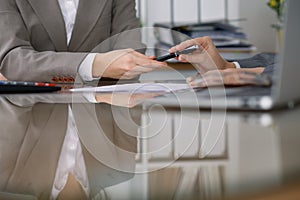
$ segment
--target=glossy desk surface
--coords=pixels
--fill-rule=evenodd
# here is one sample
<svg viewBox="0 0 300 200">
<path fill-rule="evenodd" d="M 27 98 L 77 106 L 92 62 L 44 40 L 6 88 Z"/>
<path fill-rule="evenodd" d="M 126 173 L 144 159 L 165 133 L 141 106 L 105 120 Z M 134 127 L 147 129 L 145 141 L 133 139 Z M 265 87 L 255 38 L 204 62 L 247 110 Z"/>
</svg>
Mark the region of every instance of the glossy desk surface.
<svg viewBox="0 0 300 200">
<path fill-rule="evenodd" d="M 104 103 L 91 103 L 81 94 L 74 95 L 66 93 L 50 93 L 46 94 L 0 95 L 0 122 L 0 199 L 49 199 L 50 197 L 61 151 L 65 138 L 70 109 L 74 117 L 88 179 L 88 199 L 257 199 L 261 198 L 272 199 L 299 199 L 300 177 L 300 108 L 263 112 L 216 111 L 193 109 L 168 109 L 161 105 L 143 106 L 143 100 L 154 96 L 149 95 L 128 100 L 128 96 L 118 96 L 112 105 L 102 99 L 112 99 L 108 96 L 99 97 Z M 80 195 L 71 197 L 67 194 L 63 199 L 81 199 Z M 77 193 L 71 189 L 68 193 Z"/>
</svg>

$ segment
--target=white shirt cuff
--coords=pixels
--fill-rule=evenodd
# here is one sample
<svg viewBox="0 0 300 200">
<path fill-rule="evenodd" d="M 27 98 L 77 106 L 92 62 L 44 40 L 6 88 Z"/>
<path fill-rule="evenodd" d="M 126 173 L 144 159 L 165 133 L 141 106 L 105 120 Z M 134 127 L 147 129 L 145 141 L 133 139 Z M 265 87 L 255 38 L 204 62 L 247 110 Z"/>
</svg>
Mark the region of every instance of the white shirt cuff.
<svg viewBox="0 0 300 200">
<path fill-rule="evenodd" d="M 79 67 L 79 68 L 78 72 L 81 77 L 83 80 L 84 81 L 91 81 L 100 79 L 98 78 L 93 78 L 92 73 L 92 67 L 95 57 L 97 53 L 92 53 L 88 54 Z"/>
<path fill-rule="evenodd" d="M 240 69 L 241 67 L 239 63 L 237 62 L 233 62 L 233 63 L 237 69 Z"/>
</svg>

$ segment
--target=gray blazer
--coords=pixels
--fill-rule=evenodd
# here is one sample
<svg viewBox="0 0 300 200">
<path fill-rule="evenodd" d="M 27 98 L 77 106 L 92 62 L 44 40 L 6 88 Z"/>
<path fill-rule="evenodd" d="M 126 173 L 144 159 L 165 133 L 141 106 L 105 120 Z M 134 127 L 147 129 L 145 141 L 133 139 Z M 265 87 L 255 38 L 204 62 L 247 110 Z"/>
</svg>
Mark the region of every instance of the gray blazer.
<svg viewBox="0 0 300 200">
<path fill-rule="evenodd" d="M 109 47 L 101 48 L 100 43 L 112 36 L 121 32 L 139 27 L 139 22 L 136 16 L 134 0 L 80 0 L 73 32 L 69 46 L 67 46 L 66 32 L 64 23 L 60 8 L 57 0 L 0 0 L 0 51 L 1 73 L 10 80 L 39 81 L 73 80 L 82 61 L 87 56 L 87 52 L 101 52 L 121 48 L 134 48 L 134 44 L 127 41 L 139 41 L 140 38 L 133 34 L 124 34 L 122 40 L 115 38 Z"/>
</svg>

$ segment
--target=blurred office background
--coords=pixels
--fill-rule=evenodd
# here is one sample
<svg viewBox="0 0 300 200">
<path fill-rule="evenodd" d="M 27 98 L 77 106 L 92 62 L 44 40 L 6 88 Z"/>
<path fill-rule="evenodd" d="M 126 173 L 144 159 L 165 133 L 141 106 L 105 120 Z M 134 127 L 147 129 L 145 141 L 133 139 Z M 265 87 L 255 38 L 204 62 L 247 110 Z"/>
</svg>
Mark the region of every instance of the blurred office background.
<svg viewBox="0 0 300 200">
<path fill-rule="evenodd" d="M 235 25 L 239 26 L 247 35 L 249 40 L 257 49 L 257 51 L 268 51 L 272 52 L 276 50 L 276 35 L 275 31 L 270 25 L 276 22 L 276 18 L 275 13 L 270 10 L 271 9 L 266 6 L 267 0 L 192 0 L 173 0 L 174 9 L 174 13 L 173 17 L 175 22 L 196 22 L 200 19 L 203 22 L 218 20 L 227 19 Z M 151 27 L 155 23 L 171 21 L 171 10 L 172 0 L 136 0 L 138 12 L 143 26 L 146 27 Z"/>
</svg>

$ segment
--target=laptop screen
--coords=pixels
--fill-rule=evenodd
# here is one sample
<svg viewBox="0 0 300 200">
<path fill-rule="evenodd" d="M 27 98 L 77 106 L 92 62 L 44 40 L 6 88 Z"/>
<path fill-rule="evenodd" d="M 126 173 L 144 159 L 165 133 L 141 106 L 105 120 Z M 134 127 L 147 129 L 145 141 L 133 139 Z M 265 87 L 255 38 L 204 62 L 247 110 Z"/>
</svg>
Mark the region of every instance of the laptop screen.
<svg viewBox="0 0 300 200">
<path fill-rule="evenodd" d="M 300 25 L 299 21 L 300 17 L 300 0 L 287 0 L 286 8 L 285 12 L 284 33 L 284 38 L 282 47 L 280 51 L 279 58 L 279 63 L 278 68 L 276 71 L 275 78 L 272 90 L 272 94 L 274 98 L 276 104 L 286 104 L 290 102 L 292 103 L 300 99 L 300 91 L 299 87 L 300 83 L 300 78 L 298 77 L 300 74 L 300 61 L 299 63 L 300 55 Z"/>
</svg>

